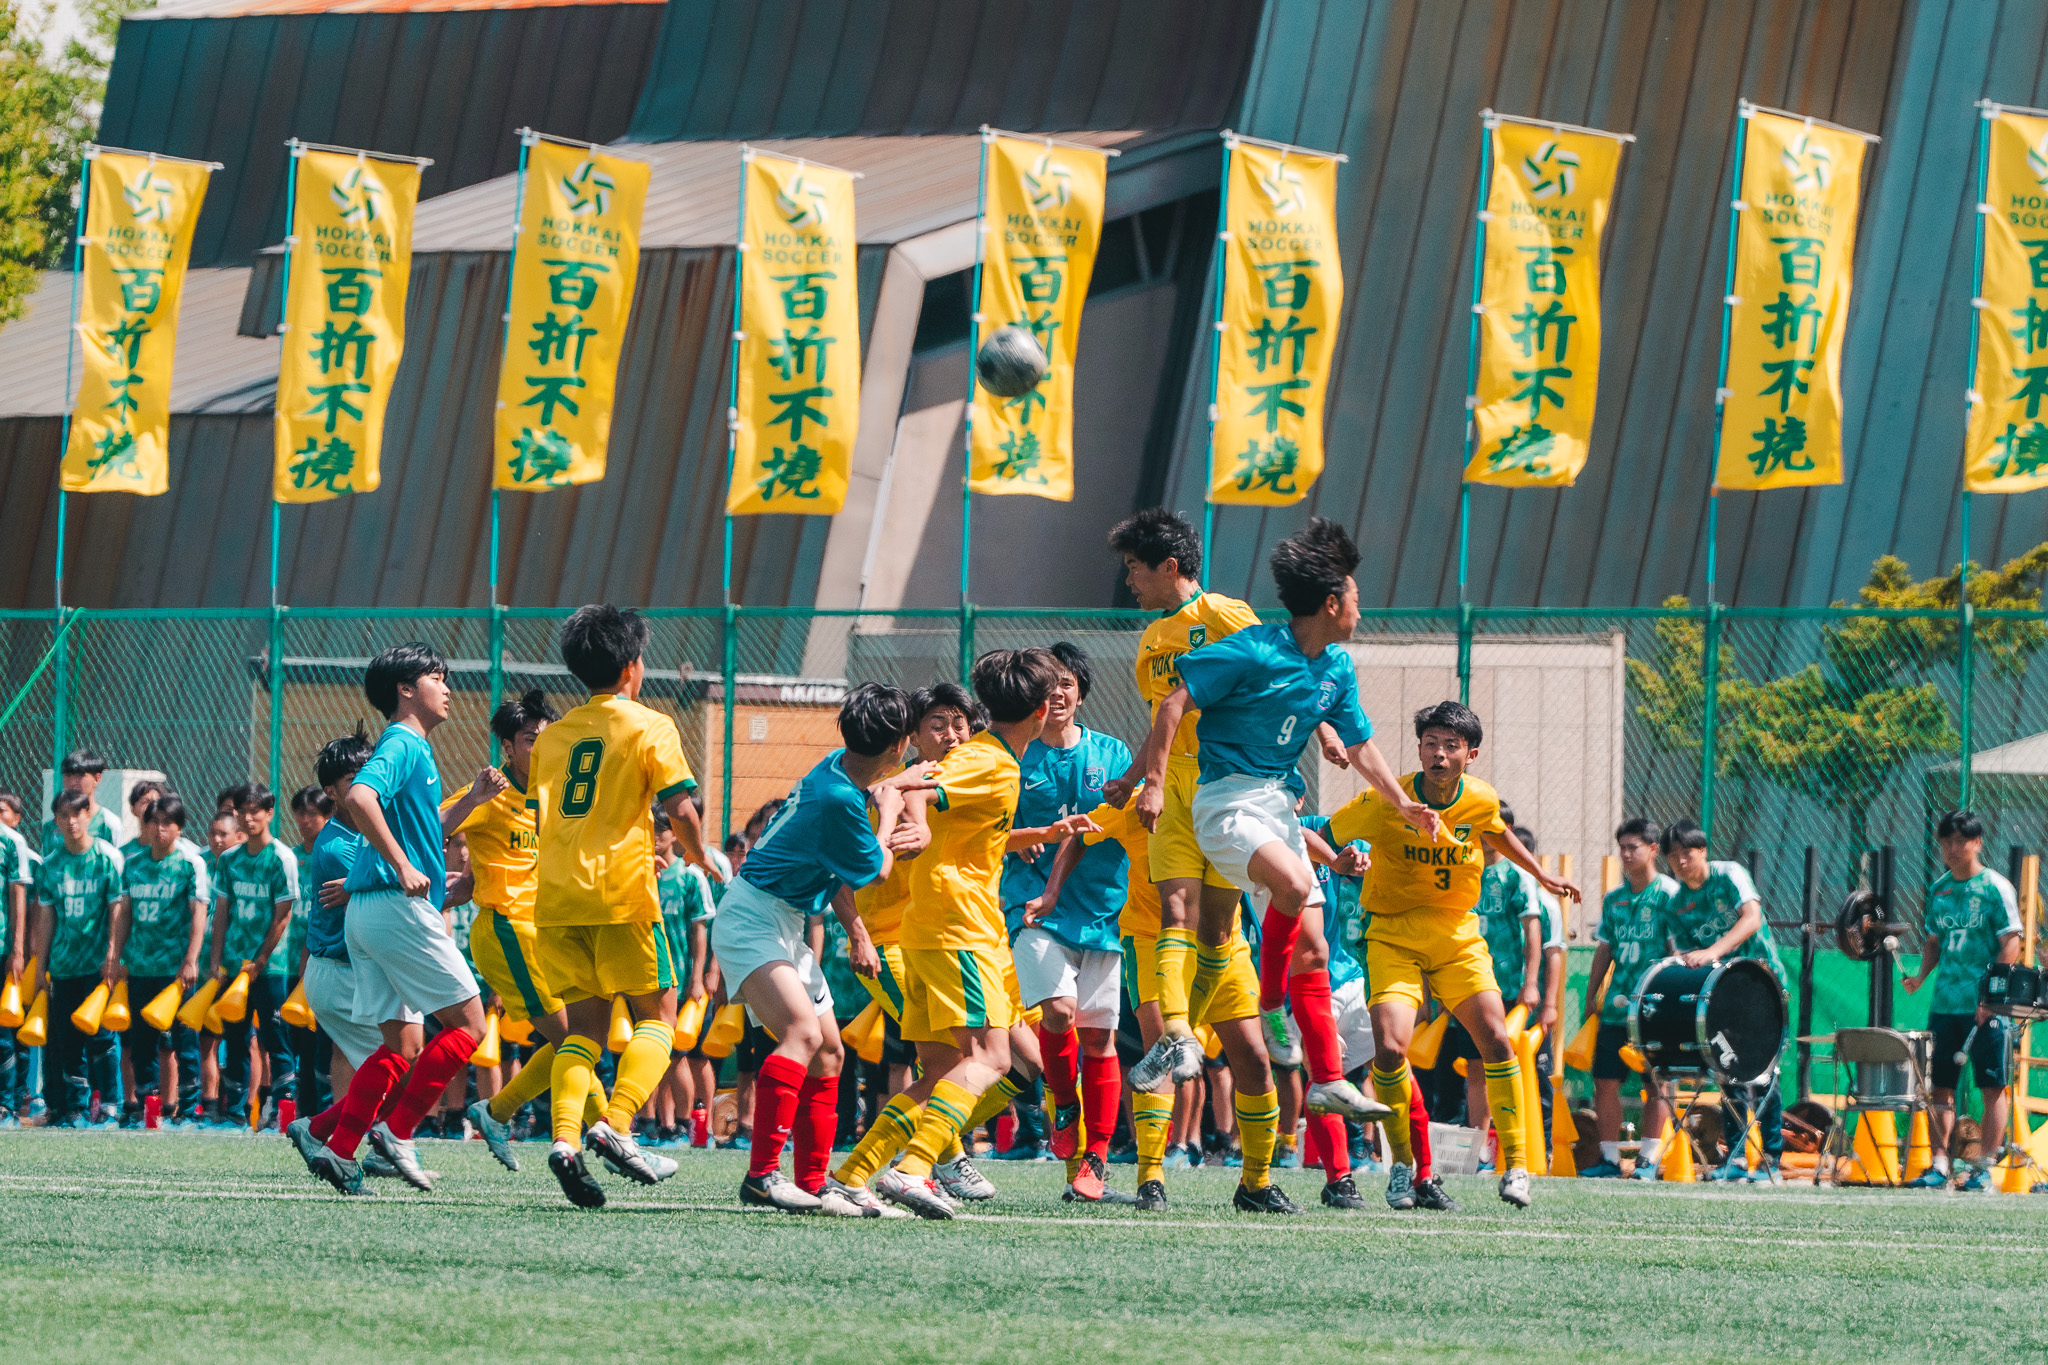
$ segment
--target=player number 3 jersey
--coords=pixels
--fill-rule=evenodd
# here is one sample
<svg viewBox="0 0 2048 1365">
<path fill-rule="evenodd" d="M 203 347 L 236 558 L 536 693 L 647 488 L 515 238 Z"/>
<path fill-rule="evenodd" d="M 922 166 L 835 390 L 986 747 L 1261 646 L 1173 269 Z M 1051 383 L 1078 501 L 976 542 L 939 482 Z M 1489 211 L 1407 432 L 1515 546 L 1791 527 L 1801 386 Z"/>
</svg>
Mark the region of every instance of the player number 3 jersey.
<svg viewBox="0 0 2048 1365">
<path fill-rule="evenodd" d="M 1462 915 L 1479 902 L 1484 865 L 1480 836 L 1505 832 L 1498 795 L 1490 785 L 1470 775 L 1463 775 L 1451 800 L 1442 806 L 1428 800 L 1420 772 L 1403 778 L 1403 785 L 1419 800 L 1436 808 L 1443 827 L 1437 840 L 1407 823 L 1387 800 L 1371 789 L 1358 795 L 1332 815 L 1326 837 L 1335 847 L 1362 838 L 1374 850 L 1367 883 L 1366 908 L 1375 916 L 1392 916 L 1420 910 L 1445 915 Z"/>
</svg>

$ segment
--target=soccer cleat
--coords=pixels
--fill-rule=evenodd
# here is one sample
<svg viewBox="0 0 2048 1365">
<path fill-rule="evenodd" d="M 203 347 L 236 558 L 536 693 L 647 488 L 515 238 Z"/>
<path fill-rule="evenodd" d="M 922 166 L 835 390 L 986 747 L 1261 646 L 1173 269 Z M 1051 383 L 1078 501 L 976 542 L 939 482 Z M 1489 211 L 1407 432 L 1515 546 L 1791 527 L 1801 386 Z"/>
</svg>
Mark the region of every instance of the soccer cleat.
<svg viewBox="0 0 2048 1365">
<path fill-rule="evenodd" d="M 1580 1171 L 1578 1175 L 1582 1178 L 1599 1179 L 1616 1179 L 1622 1176 L 1621 1168 L 1617 1165 L 1603 1160 Z"/>
<path fill-rule="evenodd" d="M 1359 1194 L 1352 1176 L 1348 1173 L 1326 1184 L 1321 1193 L 1321 1203 L 1327 1207 L 1351 1210 L 1364 1210 L 1367 1206 L 1366 1202 Z"/>
<path fill-rule="evenodd" d="M 819 1212 L 823 1205 L 820 1198 L 805 1191 L 775 1170 L 759 1176 L 749 1175 L 744 1178 L 739 1193 L 740 1202 L 745 1205 L 795 1213 Z"/>
<path fill-rule="evenodd" d="M 1179 1146 L 1174 1146 L 1169 1148 L 1164 1157 L 1162 1163 L 1163 1169 L 1188 1169 L 1194 1165 L 1189 1156 L 1185 1147 Z"/>
<path fill-rule="evenodd" d="M 511 1147 L 511 1130 L 508 1124 L 500 1123 L 491 1116 L 486 1102 L 478 1101 L 469 1106 L 468 1117 L 485 1142 L 491 1154 L 507 1169 L 514 1172 L 520 1170 L 517 1158 Z"/>
<path fill-rule="evenodd" d="M 1776 1165 L 1765 1157 L 1754 1170 L 1748 1173 L 1746 1180 L 1752 1184 L 1773 1184 L 1780 1183 Z"/>
<path fill-rule="evenodd" d="M 1989 1192 L 1994 1188 L 1991 1181 L 1989 1168 L 1977 1168 L 1960 1187 L 1962 1191 L 1974 1193 Z"/>
<path fill-rule="evenodd" d="M 813 1212 L 820 1216 L 832 1217 L 861 1218 L 868 1216 L 866 1211 L 836 1191 L 826 1188 L 817 1196 L 818 1206 Z"/>
<path fill-rule="evenodd" d="M 879 1196 L 903 1207 L 920 1217 L 932 1220 L 946 1220 L 952 1218 L 952 1208 L 933 1183 L 922 1177 L 913 1176 L 893 1168 L 882 1172 L 874 1178 L 872 1188 Z"/>
<path fill-rule="evenodd" d="M 1414 1166 L 1397 1162 L 1391 1165 L 1385 1195 L 1388 1206 L 1395 1210 L 1406 1210 L 1416 1208 L 1417 1201 L 1415 1191 Z"/>
<path fill-rule="evenodd" d="M 1300 1066 L 1302 1059 L 1300 1036 L 1285 1007 L 1261 1012 L 1261 1029 L 1270 1059 L 1274 1065 L 1282 1067 Z"/>
<path fill-rule="evenodd" d="M 1432 1177 L 1414 1181 L 1414 1207 L 1435 1211 L 1459 1212 L 1460 1206 L 1444 1189 L 1439 1178 Z"/>
<path fill-rule="evenodd" d="M 1722 1165 L 1711 1171 L 1707 1177 L 1710 1182 L 1723 1183 L 1742 1182 L 1748 1180 L 1750 1172 L 1739 1153 Z"/>
<path fill-rule="evenodd" d="M 361 1195 L 364 1172 L 359 1164 L 328 1151 L 311 1163 L 315 1175 L 328 1181 L 339 1193 L 349 1196 Z"/>
<path fill-rule="evenodd" d="M 601 1185 L 589 1174 L 580 1153 L 564 1145 L 551 1150 L 549 1157 L 549 1168 L 554 1173 L 570 1203 L 578 1208 L 593 1209 L 602 1207 L 607 1200 Z"/>
<path fill-rule="evenodd" d="M 1509 1170 L 1501 1176 L 1498 1186 L 1498 1193 L 1502 1201 L 1522 1210 L 1531 1206 L 1529 1175 L 1525 1169 L 1517 1167 Z"/>
<path fill-rule="evenodd" d="M 1630 1178 L 1639 1181 L 1653 1182 L 1660 1179 L 1656 1163 L 1638 1161 Z"/>
<path fill-rule="evenodd" d="M 401 1178 L 410 1185 L 424 1192 L 431 1192 L 434 1187 L 433 1179 L 421 1166 L 413 1143 L 396 1138 L 386 1122 L 380 1120 L 370 1130 L 368 1136 L 374 1151 L 396 1168 Z"/>
<path fill-rule="evenodd" d="M 903 1219 L 912 1216 L 904 1210 L 892 1207 L 882 1202 L 865 1186 L 850 1186 L 828 1176 L 826 1192 L 822 1198 L 828 1201 L 836 1198 L 850 1204 L 859 1211 L 860 1216 L 871 1218 Z"/>
<path fill-rule="evenodd" d="M 1072 1159 L 1078 1150 L 1082 1115 L 1081 1104 L 1077 1103 L 1056 1105 L 1054 1112 L 1050 1144 L 1053 1155 L 1062 1161 Z"/>
<path fill-rule="evenodd" d="M 1182 1084 L 1198 1079 L 1202 1074 L 1204 1062 L 1204 1052 L 1202 1042 L 1191 1034 L 1178 1039 L 1176 1043 L 1176 1055 L 1171 1075 L 1175 1084 Z"/>
<path fill-rule="evenodd" d="M 1108 1164 L 1119 1165 L 1129 1165 L 1136 1164 L 1138 1158 L 1136 1149 L 1133 1145 L 1112 1151 L 1108 1159 Z"/>
<path fill-rule="evenodd" d="M 1140 1211 L 1161 1212 L 1168 1210 L 1168 1202 L 1165 1188 L 1162 1182 L 1157 1180 L 1151 1180 L 1142 1183 L 1138 1188 L 1132 1206 Z"/>
<path fill-rule="evenodd" d="M 1202 1045 L 1192 1034 L 1181 1036 L 1167 1034 L 1158 1039 L 1126 1075 L 1133 1089 L 1150 1093 L 1165 1091 L 1170 1085 L 1195 1079 L 1200 1074 L 1202 1059 Z"/>
<path fill-rule="evenodd" d="M 1393 1112 L 1389 1107 L 1364 1094 L 1349 1080 L 1340 1078 L 1334 1081 L 1311 1084 L 1306 1095 L 1306 1106 L 1312 1113 L 1332 1113 L 1360 1122 L 1379 1121 L 1389 1118 Z"/>
<path fill-rule="evenodd" d="M 1012 1161 L 1031 1162 L 1051 1160 L 1050 1150 L 1034 1142 L 1018 1140 L 1008 1149 L 990 1154 L 988 1159 L 1008 1162 Z"/>
<path fill-rule="evenodd" d="M 1299 1169 L 1302 1165 L 1302 1157 L 1298 1146 L 1281 1144 L 1276 1152 L 1271 1162 L 1272 1169 Z"/>
<path fill-rule="evenodd" d="M 1906 1182 L 1905 1188 L 1914 1189 L 1947 1189 L 1951 1178 L 1944 1172 L 1931 1168 L 1913 1181 Z"/>
<path fill-rule="evenodd" d="M 1072 1179 L 1067 1186 L 1063 1196 L 1068 1201 L 1097 1202 L 1102 1200 L 1106 1190 L 1104 1165 L 1100 1157 L 1092 1150 L 1082 1156 Z"/>
<path fill-rule="evenodd" d="M 362 1153 L 360 1164 L 366 1177 L 385 1179 L 400 1179 L 400 1173 L 395 1166 L 372 1150 Z"/>
<path fill-rule="evenodd" d="M 317 1177 L 323 1175 L 316 1161 L 322 1157 L 332 1158 L 334 1153 L 310 1133 L 311 1117 L 300 1117 L 287 1126 L 286 1135 L 300 1154 L 310 1172 Z"/>
<path fill-rule="evenodd" d="M 644 1152 L 630 1135 L 618 1133 L 603 1119 L 587 1130 L 584 1143 L 586 1150 L 594 1150 L 608 1169 L 617 1175 L 650 1186 L 673 1175 L 678 1168 L 672 1159 Z"/>
<path fill-rule="evenodd" d="M 964 1154 L 956 1161 L 934 1165 L 932 1178 L 948 1198 L 955 1202 L 981 1202 L 992 1200 L 997 1194 L 996 1188 Z"/>
<path fill-rule="evenodd" d="M 1278 1186 L 1271 1183 L 1257 1190 L 1241 1184 L 1237 1187 L 1233 1200 L 1233 1207 L 1241 1212 L 1289 1215 L 1301 1214 L 1302 1210 Z"/>
</svg>

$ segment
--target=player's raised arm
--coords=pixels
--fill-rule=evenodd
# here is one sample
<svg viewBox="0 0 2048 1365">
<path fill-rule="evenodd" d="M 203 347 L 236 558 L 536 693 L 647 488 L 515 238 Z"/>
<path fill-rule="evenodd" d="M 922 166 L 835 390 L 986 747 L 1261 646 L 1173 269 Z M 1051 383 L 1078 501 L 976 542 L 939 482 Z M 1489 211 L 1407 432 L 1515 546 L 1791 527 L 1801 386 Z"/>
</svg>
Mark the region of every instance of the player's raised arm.
<svg viewBox="0 0 2048 1365">
<path fill-rule="evenodd" d="M 1555 876 L 1545 871 L 1511 829 L 1498 832 L 1484 832 L 1480 835 L 1487 844 L 1517 866 L 1531 874 L 1545 890 L 1556 896 L 1566 897 L 1575 902 L 1582 901 L 1582 893 L 1575 883 Z"/>
<path fill-rule="evenodd" d="M 1362 776 L 1371 788 L 1392 804 L 1406 822 L 1429 834 L 1433 841 L 1442 839 L 1442 823 L 1436 811 L 1417 799 L 1404 788 L 1397 774 L 1373 741 L 1369 738 L 1346 750 L 1350 766 Z"/>
<path fill-rule="evenodd" d="M 1137 791 L 1137 814 L 1148 832 L 1154 829 L 1164 805 L 1164 779 L 1171 742 L 1190 703 L 1190 695 L 1186 685 L 1181 685 L 1160 702 L 1152 727 L 1124 779 L 1105 785 L 1105 801 L 1119 806 L 1118 796 L 1135 775 L 1144 783 Z M 1113 793 L 1112 785 L 1121 789 Z"/>
</svg>

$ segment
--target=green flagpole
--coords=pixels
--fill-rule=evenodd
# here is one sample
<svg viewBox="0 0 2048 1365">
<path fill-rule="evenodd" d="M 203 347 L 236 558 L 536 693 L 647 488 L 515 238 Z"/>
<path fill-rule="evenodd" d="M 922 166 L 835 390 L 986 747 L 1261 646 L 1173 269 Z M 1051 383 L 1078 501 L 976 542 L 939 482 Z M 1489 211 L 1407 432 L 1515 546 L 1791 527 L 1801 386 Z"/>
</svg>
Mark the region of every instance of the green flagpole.
<svg viewBox="0 0 2048 1365">
<path fill-rule="evenodd" d="M 1217 396 L 1220 377 L 1220 353 L 1223 330 L 1224 290 L 1227 274 L 1230 174 L 1237 141 L 1231 129 L 1224 129 L 1221 134 L 1223 145 L 1222 175 L 1212 273 L 1214 297 L 1209 364 L 1209 398 L 1207 408 L 1208 445 L 1205 476 L 1200 583 L 1205 591 L 1211 583 L 1211 547 L 1213 542 L 1216 506 L 1211 497 L 1214 485 Z"/>
<path fill-rule="evenodd" d="M 497 486 L 494 448 L 492 484 L 490 498 L 489 569 L 490 605 L 490 647 L 487 711 L 494 713 L 504 694 L 504 605 L 501 599 L 501 491 Z M 508 256 L 506 305 L 501 324 L 501 353 L 510 350 L 509 330 L 519 237 L 523 221 L 523 205 L 531 149 L 541 136 L 530 126 L 515 130 L 519 138 L 519 157 L 515 187 L 515 208 L 512 229 L 512 243 Z M 502 744 L 493 730 L 490 743 L 491 760 L 495 764 L 502 760 Z"/>
<path fill-rule="evenodd" d="M 57 520 L 53 569 L 53 746 L 52 763 L 53 785 L 69 746 L 68 652 L 63 586 L 68 498 L 62 482 L 61 461 L 67 451 L 76 398 L 73 389 L 79 289 L 82 273 L 91 176 L 99 148 L 89 143 L 84 150 L 74 231 L 74 266 L 71 285 L 71 327 L 67 333 L 65 394 L 67 401 L 60 432 L 60 466 L 57 496 Z"/>
<path fill-rule="evenodd" d="M 1981 398 L 1975 388 L 1979 343 L 1978 311 L 1982 308 L 1985 219 L 1991 208 L 1987 203 L 1990 126 L 2000 107 L 1987 99 L 1976 102 L 1980 117 L 1977 142 L 1975 221 L 1972 298 L 1965 394 L 1966 422 L 1965 482 L 1961 494 L 1960 523 L 1959 603 L 1960 762 L 1958 808 L 1969 809 L 1972 798 L 1973 776 L 1974 611 L 1968 596 L 1972 553 L 1971 515 L 1973 498 L 1967 483 L 1967 422 Z"/>
<path fill-rule="evenodd" d="M 270 523 L 269 593 L 270 597 L 269 644 L 269 785 L 274 794 L 282 787 L 283 708 L 284 704 L 284 610 L 280 601 L 279 581 L 281 526 L 281 506 L 273 490 Z M 285 231 L 278 331 L 288 347 L 288 299 L 295 246 L 296 178 L 303 147 L 296 138 L 288 140 L 287 217 Z M 273 820 L 273 833 L 282 836 L 287 805 L 280 799 Z"/>
<path fill-rule="evenodd" d="M 1460 702 L 1470 703 L 1472 632 L 1468 591 L 1471 485 L 1465 474 L 1471 463 L 1475 435 L 1476 383 L 1483 298 L 1483 269 L 1487 224 L 1492 220 L 1489 209 L 1492 166 L 1492 132 L 1498 125 L 1492 109 L 1483 109 L 1481 157 L 1472 264 L 1471 305 L 1469 310 L 1466 412 L 1460 484 L 1457 576 L 1459 613 L 1457 670 Z"/>
<path fill-rule="evenodd" d="M 722 693 L 721 812 L 721 841 L 730 836 L 732 825 L 734 725 L 734 709 L 736 690 L 738 609 L 734 599 L 732 582 L 734 519 L 729 509 L 736 461 L 737 434 L 740 418 L 736 400 L 742 337 L 741 327 L 746 241 L 746 207 L 748 170 L 754 155 L 752 148 L 743 143 L 736 233 L 728 397 L 727 507 L 723 520 L 722 598 L 724 611 L 721 674 Z"/>
<path fill-rule="evenodd" d="M 960 615 L 958 650 L 959 682 L 964 686 L 970 683 L 974 655 L 974 609 L 971 599 L 973 417 L 977 384 L 976 363 L 980 344 L 982 271 L 987 237 L 986 206 L 986 182 L 989 148 L 996 134 L 987 123 L 980 127 L 981 142 L 976 223 L 975 260 L 971 283 L 969 349 L 967 355 L 967 399 L 963 428 L 963 476 L 961 488 Z"/>
</svg>

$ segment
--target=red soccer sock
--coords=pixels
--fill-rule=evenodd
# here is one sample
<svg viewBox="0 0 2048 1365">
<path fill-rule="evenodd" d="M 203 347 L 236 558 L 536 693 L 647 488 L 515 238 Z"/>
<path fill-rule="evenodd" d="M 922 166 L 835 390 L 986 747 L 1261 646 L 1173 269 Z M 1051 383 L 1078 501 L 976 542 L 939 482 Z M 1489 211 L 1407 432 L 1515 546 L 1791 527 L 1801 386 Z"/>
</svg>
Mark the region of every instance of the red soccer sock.
<svg viewBox="0 0 2048 1365">
<path fill-rule="evenodd" d="M 1318 969 L 1295 974 L 1289 981 L 1292 1011 L 1301 1034 L 1304 1057 L 1312 1083 L 1320 1084 L 1341 1080 L 1343 1076 L 1341 1045 L 1338 1038 L 1327 970 Z"/>
<path fill-rule="evenodd" d="M 1087 1149 L 1106 1159 L 1116 1125 L 1122 1089 L 1121 1067 L 1118 1057 L 1113 1053 L 1107 1057 L 1085 1056 L 1081 1059 L 1081 1080 L 1084 1123 L 1086 1127 Z"/>
<path fill-rule="evenodd" d="M 1429 1133 L 1430 1119 L 1422 1093 L 1411 1075 L 1409 1097 L 1410 1142 L 1415 1161 L 1415 1179 L 1429 1179 L 1432 1174 L 1432 1158 Z"/>
<path fill-rule="evenodd" d="M 1260 997 L 1259 1006 L 1262 1012 L 1278 1009 L 1286 999 L 1293 950 L 1300 926 L 1299 917 L 1284 914 L 1270 905 L 1262 918 L 1259 960 Z"/>
<path fill-rule="evenodd" d="M 1077 1032 L 1071 1028 L 1062 1033 L 1055 1033 L 1042 1023 L 1037 1028 L 1043 1060 L 1043 1078 L 1047 1089 L 1052 1093 L 1057 1104 L 1063 1106 L 1072 1105 L 1078 1101 L 1077 1087 L 1079 1058 L 1079 1042 Z"/>
<path fill-rule="evenodd" d="M 756 1073 L 755 1082 L 749 1177 L 759 1177 L 777 1171 L 784 1146 L 795 1123 L 801 1090 L 806 1080 L 806 1068 L 793 1059 L 778 1053 L 769 1055 Z"/>
<path fill-rule="evenodd" d="M 326 1144 L 338 1156 L 352 1161 L 366 1131 L 375 1123 L 378 1111 L 389 1091 L 398 1084 L 406 1069 L 405 1059 L 387 1047 L 381 1046 L 359 1066 L 344 1097 L 335 1108 L 340 1112 Z"/>
<path fill-rule="evenodd" d="M 309 1123 L 309 1132 L 317 1140 L 325 1144 L 329 1143 L 340 1116 L 342 1100 L 337 1099 L 326 1109 L 311 1117 Z"/>
<path fill-rule="evenodd" d="M 815 1195 L 824 1189 L 837 1130 L 840 1077 L 806 1077 L 797 1092 L 793 1150 L 795 1180 L 799 1187 Z"/>
<path fill-rule="evenodd" d="M 1302 1136 L 1302 1155 L 1304 1168 L 1322 1170 L 1326 1164 L 1321 1127 L 1315 1120 L 1318 1116 L 1312 1114 L 1307 1116 L 1307 1121 Z"/>
<path fill-rule="evenodd" d="M 418 1055 L 398 1092 L 396 1102 L 389 1105 L 382 1116 L 394 1136 L 401 1140 L 410 1140 L 418 1124 L 436 1105 L 451 1079 L 465 1066 L 477 1047 L 477 1039 L 465 1028 L 458 1026 L 443 1029 Z"/>
<path fill-rule="evenodd" d="M 1307 1133 L 1311 1151 L 1319 1155 L 1326 1183 L 1334 1182 L 1350 1174 L 1351 1166 L 1348 1148 L 1348 1135 L 1342 1118 L 1335 1114 L 1311 1114 L 1307 1116 Z"/>
</svg>

